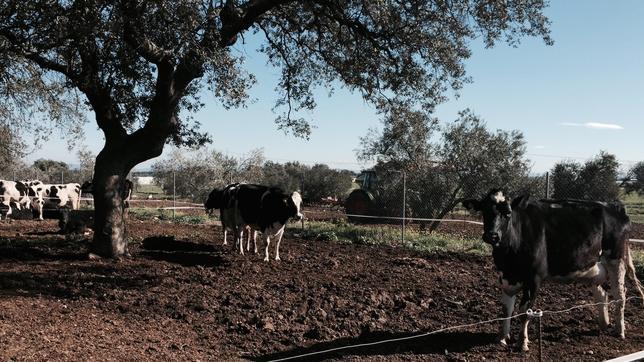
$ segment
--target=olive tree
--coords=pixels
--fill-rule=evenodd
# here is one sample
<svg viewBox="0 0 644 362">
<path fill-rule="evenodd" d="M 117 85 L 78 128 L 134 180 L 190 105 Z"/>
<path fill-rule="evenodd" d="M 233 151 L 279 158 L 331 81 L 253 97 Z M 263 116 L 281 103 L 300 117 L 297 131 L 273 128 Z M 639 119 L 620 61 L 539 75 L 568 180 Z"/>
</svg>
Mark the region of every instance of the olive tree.
<svg viewBox="0 0 644 362">
<path fill-rule="evenodd" d="M 429 223 L 430 230 L 434 230 L 445 216 L 465 197 L 477 197 L 492 187 L 501 187 L 511 193 L 525 192 L 528 185 L 528 162 L 525 156 L 525 140 L 519 131 L 488 130 L 484 121 L 470 110 L 461 111 L 457 119 L 441 128 L 436 121 L 420 111 L 396 111 L 385 118 L 383 133 L 370 135 L 362 139 L 362 146 L 358 156 L 363 159 L 374 159 L 378 161 L 374 168 L 378 176 L 375 199 L 380 209 L 391 215 L 399 215 L 402 209 L 402 171 L 406 176 L 406 215 L 413 217 L 437 219 Z"/>
<path fill-rule="evenodd" d="M 563 161 L 556 164 L 551 171 L 552 175 L 553 197 L 560 199 L 564 198 L 581 199 L 605 201 L 612 201 L 619 198 L 619 186 L 617 182 L 619 167 L 619 163 L 616 159 L 615 155 L 602 151 L 597 156 L 587 161 L 583 164 L 573 161 Z"/>
<path fill-rule="evenodd" d="M 0 81 L 5 82 L 8 74 L 22 83 L 32 80 L 43 86 L 36 89 L 63 92 L 55 97 L 43 97 L 52 105 L 76 104 L 69 99 L 79 99 L 92 110 L 97 125 L 105 135 L 105 144 L 97 156 L 94 175 L 95 225 L 91 251 L 100 256 L 117 257 L 127 253 L 122 192 L 126 175 L 137 164 L 160 155 L 168 142 L 178 145 L 198 146 L 210 141 L 189 114 L 201 106 L 200 91 L 207 88 L 225 107 L 236 107 L 244 103 L 254 78 L 244 70 L 242 46 L 246 37 L 256 38 L 269 63 L 282 72 L 277 86 L 278 127 L 307 137 L 311 128 L 298 112 L 315 107 L 313 92 L 317 87 L 342 84 L 379 108 L 386 107 L 390 98 L 403 98 L 428 109 L 443 100 L 446 87 L 459 88 L 467 79 L 463 61 L 470 56 L 469 42 L 480 37 L 488 47 L 501 39 L 514 45 L 522 36 L 538 36 L 550 43 L 548 20 L 543 14 L 545 0 L 463 0 L 445 1 L 335 0 L 313 1 L 274 0 L 188 0 L 184 1 L 106 0 L 73 1 L 69 0 L 0 0 Z M 60 107 L 42 108 L 55 114 Z"/>
<path fill-rule="evenodd" d="M 211 151 L 205 150 L 189 153 L 176 148 L 170 155 L 152 165 L 152 169 L 155 180 L 163 189 L 166 194 L 171 194 L 175 192 L 177 196 L 190 199 L 195 202 L 204 202 L 213 188 L 221 188 L 226 185 L 235 182 L 258 183 L 262 177 L 262 166 L 264 162 L 263 150 L 259 149 L 253 150 L 246 155 L 238 157 L 230 156 L 218 151 Z"/>
<path fill-rule="evenodd" d="M 628 172 L 625 184 L 625 192 L 630 193 L 636 192 L 640 195 L 644 195 L 644 162 L 637 162 Z"/>
</svg>

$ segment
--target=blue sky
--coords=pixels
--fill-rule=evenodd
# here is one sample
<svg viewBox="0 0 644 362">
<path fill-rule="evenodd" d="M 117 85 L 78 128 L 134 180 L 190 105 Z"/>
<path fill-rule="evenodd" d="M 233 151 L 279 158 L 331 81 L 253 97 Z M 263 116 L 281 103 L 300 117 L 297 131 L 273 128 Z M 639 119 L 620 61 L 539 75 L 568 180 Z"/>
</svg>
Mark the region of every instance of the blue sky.
<svg viewBox="0 0 644 362">
<path fill-rule="evenodd" d="M 484 119 L 490 129 L 519 130 L 526 136 L 528 157 L 533 163 L 533 172 L 543 172 L 562 159 L 586 160 L 604 150 L 614 154 L 627 166 L 633 162 L 644 160 L 644 72 L 644 27 L 640 21 L 644 10 L 644 1 L 605 1 L 576 0 L 572 1 L 553 1 L 546 13 L 550 18 L 555 46 L 546 46 L 541 40 L 524 38 L 517 49 L 501 43 L 487 50 L 475 41 L 472 45 L 473 55 L 466 63 L 466 70 L 474 82 L 463 87 L 457 100 L 450 91 L 450 101 L 438 107 L 435 115 L 445 122 L 452 122 L 460 109 L 469 108 Z M 244 109 L 226 111 L 206 95 L 207 106 L 195 116 L 213 137 L 214 142 L 210 147 L 239 157 L 254 148 L 263 148 L 267 159 L 283 162 L 291 160 L 326 163 L 334 167 L 358 170 L 363 166 L 357 162 L 354 151 L 369 128 L 380 126 L 380 121 L 371 106 L 364 103 L 358 95 L 339 90 L 329 99 L 325 90 L 318 91 L 317 109 L 309 114 L 315 128 L 309 141 L 285 135 L 274 125 L 275 114 L 271 112 L 276 96 L 274 90 L 278 71 L 265 65 L 265 58 L 237 44 L 236 48 L 247 52 L 249 70 L 257 76 L 258 82 L 250 93 L 256 101 Z M 63 141 L 49 141 L 27 159 L 32 160 L 42 157 L 77 163 L 75 152 L 68 152 Z M 102 136 L 96 129 L 92 119 L 86 128 L 85 146 L 97 153 L 103 145 Z M 151 160 L 137 168 L 144 169 L 157 160 Z M 171 151 L 167 146 L 164 155 Z"/>
</svg>

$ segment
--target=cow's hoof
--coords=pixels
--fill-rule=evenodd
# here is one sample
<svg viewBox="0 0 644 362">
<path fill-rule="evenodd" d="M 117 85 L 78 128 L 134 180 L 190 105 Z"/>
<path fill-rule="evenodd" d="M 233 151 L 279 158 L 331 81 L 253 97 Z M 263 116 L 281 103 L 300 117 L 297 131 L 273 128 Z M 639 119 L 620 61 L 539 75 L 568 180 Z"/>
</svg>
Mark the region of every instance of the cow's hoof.
<svg viewBox="0 0 644 362">
<path fill-rule="evenodd" d="M 277 261 L 281 261 L 281 258 L 280 257 L 276 257 L 275 260 Z"/>
<path fill-rule="evenodd" d="M 528 344 L 529 344 L 528 340 L 526 340 L 521 343 L 520 342 L 520 347 L 522 352 L 528 352 L 529 350 Z"/>
<path fill-rule="evenodd" d="M 500 344 L 505 347 L 507 347 L 510 343 L 511 339 L 510 335 L 505 335 L 507 336 L 502 336 L 500 340 L 499 339 L 499 344 Z"/>
<path fill-rule="evenodd" d="M 269 262 L 270 261 L 267 255 L 263 260 L 266 262 Z"/>
<path fill-rule="evenodd" d="M 228 245 L 228 244 L 225 240 L 222 245 Z"/>
</svg>

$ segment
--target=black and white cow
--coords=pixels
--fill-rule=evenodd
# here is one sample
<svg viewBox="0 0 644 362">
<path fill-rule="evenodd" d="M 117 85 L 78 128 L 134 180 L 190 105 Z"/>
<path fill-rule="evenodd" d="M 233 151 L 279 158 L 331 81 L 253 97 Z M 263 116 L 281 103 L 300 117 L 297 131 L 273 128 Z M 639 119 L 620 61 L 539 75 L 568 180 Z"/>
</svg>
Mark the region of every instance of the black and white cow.
<svg viewBox="0 0 644 362">
<path fill-rule="evenodd" d="M 228 230 L 233 231 L 234 217 L 235 212 L 234 205 L 234 196 L 239 185 L 239 183 L 234 183 L 228 185 L 221 190 L 215 189 L 209 194 L 208 198 L 204 204 L 205 209 L 207 213 L 212 213 L 215 209 L 220 209 L 220 221 L 222 225 L 223 235 L 223 245 L 227 245 L 227 234 Z M 246 250 L 250 252 L 250 242 L 252 237 L 255 253 L 258 252 L 256 239 L 257 237 L 257 231 L 251 229 L 249 225 L 244 225 L 242 232 L 242 238 L 244 230 L 248 233 L 248 237 L 246 246 Z M 243 255 L 243 247 L 241 250 Z"/>
<path fill-rule="evenodd" d="M 45 201 L 43 197 L 44 196 L 45 186 L 41 181 L 37 180 L 27 180 L 29 179 L 20 181 L 20 182 L 28 187 L 28 192 L 31 202 L 30 201 L 31 208 L 37 212 L 39 220 L 43 220 L 43 212 Z"/>
<path fill-rule="evenodd" d="M 35 191 L 36 195 L 32 200 L 31 205 L 38 211 L 39 219 L 43 220 L 43 211 L 45 207 L 52 207 L 57 208 L 64 207 L 70 204 L 72 209 L 75 210 L 80 209 L 81 188 L 80 184 L 76 183 L 58 184 L 45 184 L 38 180 L 25 180 L 20 181 Z"/>
<path fill-rule="evenodd" d="M 243 253 L 243 246 L 241 242 L 244 228 L 249 225 L 253 230 L 259 230 L 263 235 L 266 247 L 264 260 L 269 261 L 269 247 L 271 239 L 276 241 L 275 253 L 275 260 L 280 260 L 279 247 L 287 221 L 292 218 L 299 220 L 303 217 L 300 210 L 302 199 L 298 191 L 287 195 L 281 189 L 252 184 L 236 184 L 229 188 L 229 202 L 222 210 L 231 211 L 226 216 L 226 227 L 230 227 L 235 235 L 236 245 L 240 245 L 240 253 Z"/>
<path fill-rule="evenodd" d="M 9 209 L 6 214 L 7 219 L 12 213 L 11 203 L 13 203 L 18 210 L 23 208 L 30 209 L 31 200 L 30 196 L 31 190 L 27 185 L 21 182 L 17 181 L 0 180 L 0 196 L 2 199 L 0 203 Z"/>
<path fill-rule="evenodd" d="M 629 238 L 630 222 L 622 204 L 618 202 L 611 203 L 571 200 L 531 200 L 527 197 L 519 197 L 510 202 L 500 190 L 494 188 L 481 200 L 472 199 L 463 201 L 465 208 L 482 212 L 484 226 L 483 241 L 492 245 L 494 262 L 498 271 L 503 294 L 504 320 L 501 332 L 501 344 L 507 344 L 510 338 L 510 318 L 513 313 L 516 296 L 519 291 L 523 292 L 519 313 L 523 313 L 533 306 L 540 284 L 547 279 L 568 282 L 575 281 L 589 285 L 599 306 L 599 321 L 602 328 L 609 327 L 608 296 L 601 286 L 605 282 L 609 282 L 614 301 L 617 305 L 615 320 L 615 331 L 621 338 L 625 338 L 624 317 L 625 294 L 624 281 L 626 273 L 644 298 L 641 286 L 636 276 L 629 249 Z M 528 318 L 523 316 L 522 338 L 520 342 L 522 350 L 528 351 Z"/>
<path fill-rule="evenodd" d="M 280 260 L 279 247 L 287 221 L 292 218 L 296 220 L 302 220 L 301 205 L 302 199 L 300 194 L 296 191 L 287 195 L 282 189 L 252 184 L 240 184 L 234 192 L 234 219 L 233 228 L 235 232 L 236 240 L 241 241 L 242 226 L 248 225 L 253 229 L 262 232 L 265 243 L 265 261 L 269 261 L 269 246 L 272 237 L 276 243 L 275 252 L 275 260 Z"/>
<path fill-rule="evenodd" d="M 121 196 L 124 204 L 124 208 L 130 208 L 129 202 L 131 199 L 132 193 L 134 189 L 134 185 L 132 181 L 128 179 L 125 179 L 121 193 Z M 93 194 L 94 189 L 92 181 L 86 181 L 80 187 L 81 191 L 81 195 L 84 194 Z"/>
</svg>

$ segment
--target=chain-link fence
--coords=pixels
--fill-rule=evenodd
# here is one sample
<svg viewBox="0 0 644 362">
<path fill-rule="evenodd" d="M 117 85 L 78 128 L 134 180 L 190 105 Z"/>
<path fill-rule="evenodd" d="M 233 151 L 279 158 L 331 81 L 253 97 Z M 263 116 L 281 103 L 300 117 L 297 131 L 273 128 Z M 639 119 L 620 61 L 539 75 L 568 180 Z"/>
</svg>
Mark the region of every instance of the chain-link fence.
<svg viewBox="0 0 644 362">
<path fill-rule="evenodd" d="M 206 170 L 175 170 L 159 172 L 134 172 L 129 176 L 134 185 L 129 211 L 136 217 L 197 222 L 204 221 L 203 203 L 213 188 L 236 182 L 250 182 L 281 186 L 286 191 L 299 190 L 305 198 L 304 211 L 324 210 L 327 218 L 347 218 L 352 221 L 415 227 L 423 231 L 432 232 L 446 222 L 472 222 L 478 220 L 459 204 L 465 198 L 479 198 L 493 187 L 499 187 L 512 197 L 526 194 L 536 199 L 549 198 L 568 198 L 607 201 L 620 199 L 625 205 L 633 223 L 644 223 L 644 198 L 636 192 L 626 193 L 624 185 L 629 181 L 606 177 L 588 181 L 573 177 L 568 173 L 562 172 L 537 175 L 497 175 L 496 180 L 465 176 L 457 170 L 447 170 L 436 167 L 429 173 L 402 172 L 384 168 L 376 168 L 362 173 L 357 177 L 348 172 L 332 172 L 327 168 L 308 167 L 286 172 L 254 172 L 252 177 L 245 175 L 239 179 L 229 177 L 225 180 L 212 175 Z M 9 180 L 39 179 L 46 183 L 85 182 L 77 172 L 61 173 L 60 180 L 52 179 L 51 174 L 45 179 L 33 170 L 24 175 L 5 170 L 1 177 Z M 90 193 L 82 193 L 81 208 L 93 208 L 93 201 Z"/>
</svg>

